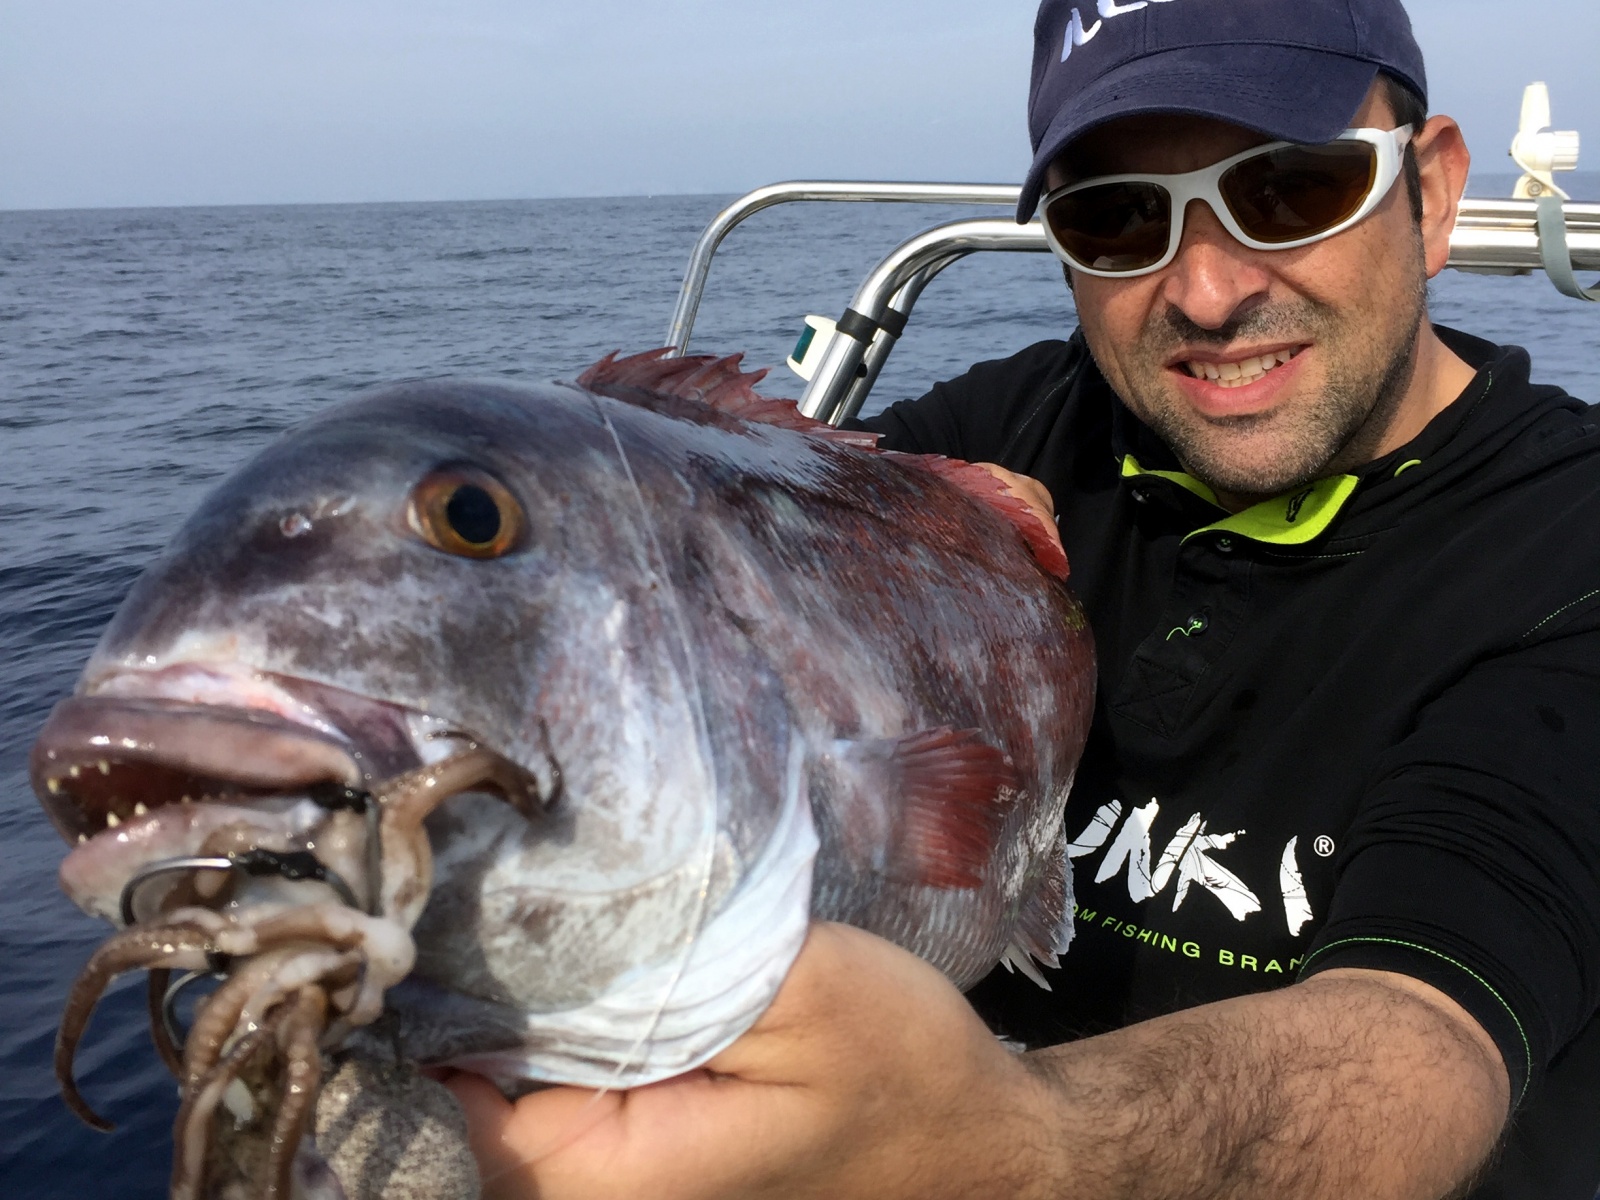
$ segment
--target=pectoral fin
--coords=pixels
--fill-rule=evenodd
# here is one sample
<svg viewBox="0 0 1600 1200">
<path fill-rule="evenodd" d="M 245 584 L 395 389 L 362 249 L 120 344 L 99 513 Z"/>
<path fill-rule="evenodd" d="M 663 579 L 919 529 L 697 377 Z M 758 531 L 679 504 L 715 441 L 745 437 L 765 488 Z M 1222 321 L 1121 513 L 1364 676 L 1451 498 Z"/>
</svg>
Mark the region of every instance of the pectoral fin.
<svg viewBox="0 0 1600 1200">
<path fill-rule="evenodd" d="M 1007 756 L 978 730 L 941 727 L 895 739 L 837 743 L 832 763 L 844 786 L 837 790 L 839 833 L 847 854 L 859 864 L 869 864 L 898 882 L 950 888 L 975 888 L 980 886 L 1005 818 L 1018 796 L 1018 778 Z"/>
</svg>

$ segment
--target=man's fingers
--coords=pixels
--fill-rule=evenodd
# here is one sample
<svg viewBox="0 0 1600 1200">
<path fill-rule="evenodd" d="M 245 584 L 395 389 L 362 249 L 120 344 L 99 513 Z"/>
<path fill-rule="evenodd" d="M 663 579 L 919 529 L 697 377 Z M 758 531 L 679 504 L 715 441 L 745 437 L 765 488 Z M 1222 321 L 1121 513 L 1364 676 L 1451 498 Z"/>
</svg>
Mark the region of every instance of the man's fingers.
<svg viewBox="0 0 1600 1200">
<path fill-rule="evenodd" d="M 1026 504 L 1038 515 L 1045 530 L 1059 548 L 1061 544 L 1055 517 L 1053 498 L 1047 488 L 1034 478 L 1016 473 L 991 463 L 977 463 L 976 465 L 993 475 L 1004 485 L 1010 495 Z"/>
<path fill-rule="evenodd" d="M 475 1074 L 460 1071 L 444 1081 L 466 1114 L 471 1148 L 480 1165 L 485 1200 L 501 1197 L 525 1199 L 532 1195 L 538 1164 L 576 1142 L 615 1114 L 618 1097 L 578 1088 L 554 1088 L 531 1094 L 512 1104 L 489 1081 Z"/>
<path fill-rule="evenodd" d="M 890 1194 L 914 1174 L 919 1195 L 941 1182 L 922 1160 L 948 1136 L 968 1136 L 973 1088 L 998 1097 L 995 1082 L 1013 1083 L 1021 1068 L 995 1041 L 959 992 L 936 969 L 900 948 L 855 928 L 817 923 L 774 1001 L 755 1026 L 702 1069 L 621 1094 L 552 1087 L 508 1104 L 487 1081 L 463 1073 L 446 1081 L 466 1111 L 489 1200 L 626 1200 L 646 1194 L 656 1200 L 761 1200 Z M 984 1099 L 978 1111 L 988 1115 L 997 1105 Z"/>
<path fill-rule="evenodd" d="M 1003 483 L 1011 494 L 1027 503 L 1051 524 L 1054 520 L 1054 509 L 1053 498 L 1046 487 L 1039 481 L 1031 477 L 1013 472 L 992 463 L 974 464 L 989 472 Z"/>
<path fill-rule="evenodd" d="M 924 1036 L 934 1041 L 982 1024 L 962 996 L 938 970 L 906 950 L 859 929 L 836 923 L 813 923 L 804 945 L 775 999 L 753 1028 L 707 1064 L 711 1072 L 753 1082 L 806 1087 L 869 1070 L 859 1059 L 859 1042 L 880 1046 L 886 1041 L 912 1040 Z M 909 1029 L 897 1004 L 891 1013 L 863 1003 L 867 996 L 915 997 L 923 1020 Z"/>
</svg>

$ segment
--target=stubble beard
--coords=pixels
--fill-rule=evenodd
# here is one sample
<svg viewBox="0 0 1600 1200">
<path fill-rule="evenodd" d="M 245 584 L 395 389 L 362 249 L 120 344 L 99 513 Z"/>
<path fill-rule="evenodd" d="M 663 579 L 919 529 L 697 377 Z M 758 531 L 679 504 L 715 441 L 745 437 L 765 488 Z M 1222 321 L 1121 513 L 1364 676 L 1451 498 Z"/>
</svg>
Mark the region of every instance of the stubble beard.
<svg viewBox="0 0 1600 1200">
<path fill-rule="evenodd" d="M 1370 462 L 1394 420 L 1415 373 L 1418 334 L 1426 317 L 1426 280 L 1419 280 L 1409 313 L 1399 322 L 1380 320 L 1375 326 L 1399 329 L 1397 340 L 1358 360 L 1359 334 L 1345 328 L 1352 319 L 1311 300 L 1256 309 L 1237 321 L 1214 329 L 1202 328 L 1174 309 L 1147 332 L 1137 353 L 1140 362 L 1156 364 L 1167 362 L 1178 346 L 1226 345 L 1238 340 L 1258 342 L 1312 342 L 1329 357 L 1330 371 L 1315 403 L 1297 402 L 1290 409 L 1207 421 L 1170 398 L 1170 390 L 1158 376 L 1145 389 L 1130 383 L 1132 410 L 1167 443 L 1187 472 L 1220 494 L 1260 498 L 1274 496 Z M 1267 434 L 1270 456 L 1240 454 L 1241 436 L 1259 430 Z"/>
</svg>

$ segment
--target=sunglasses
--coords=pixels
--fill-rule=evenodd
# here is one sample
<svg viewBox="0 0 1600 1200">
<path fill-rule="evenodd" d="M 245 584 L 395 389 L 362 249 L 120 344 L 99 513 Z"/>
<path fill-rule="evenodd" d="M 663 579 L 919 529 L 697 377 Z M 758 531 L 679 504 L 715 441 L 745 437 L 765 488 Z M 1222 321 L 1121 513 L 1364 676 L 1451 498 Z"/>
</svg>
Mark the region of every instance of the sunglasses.
<svg viewBox="0 0 1600 1200">
<path fill-rule="evenodd" d="M 1192 199 L 1205 202 L 1232 237 L 1253 250 L 1278 250 L 1303 246 L 1345 231 L 1368 215 L 1388 193 L 1400 173 L 1403 152 L 1413 133 L 1410 124 L 1393 130 L 1350 128 L 1329 143 L 1313 145 L 1278 142 L 1256 147 L 1202 169 L 1180 174 L 1101 176 L 1050 191 L 1040 203 L 1045 235 L 1056 255 L 1074 269 L 1094 276 L 1123 278 L 1156 272 L 1174 260 L 1181 242 L 1185 210 Z"/>
</svg>

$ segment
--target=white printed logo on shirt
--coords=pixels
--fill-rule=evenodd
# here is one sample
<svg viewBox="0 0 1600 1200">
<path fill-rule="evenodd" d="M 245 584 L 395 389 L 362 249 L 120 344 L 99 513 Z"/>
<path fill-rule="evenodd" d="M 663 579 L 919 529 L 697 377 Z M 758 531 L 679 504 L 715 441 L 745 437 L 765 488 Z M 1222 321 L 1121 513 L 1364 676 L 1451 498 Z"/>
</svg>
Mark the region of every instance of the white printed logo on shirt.
<svg viewBox="0 0 1600 1200">
<path fill-rule="evenodd" d="M 1161 807 L 1154 797 L 1147 805 L 1129 812 L 1124 822 L 1122 801 L 1113 799 L 1099 808 L 1087 826 L 1068 846 L 1069 859 L 1086 857 L 1110 843 L 1095 876 L 1095 883 L 1103 883 L 1125 868 L 1130 899 L 1139 904 L 1160 894 L 1175 882 L 1172 909 L 1175 913 L 1184 903 L 1194 884 L 1217 898 L 1238 922 L 1263 908 L 1258 895 L 1242 880 L 1212 857 L 1247 832 L 1210 833 L 1200 813 L 1193 814 L 1172 837 L 1158 859 L 1154 859 L 1150 833 Z M 1285 922 L 1291 935 L 1298 935 L 1314 917 L 1297 859 L 1298 836 L 1287 842 L 1280 863 L 1279 882 Z"/>
</svg>

